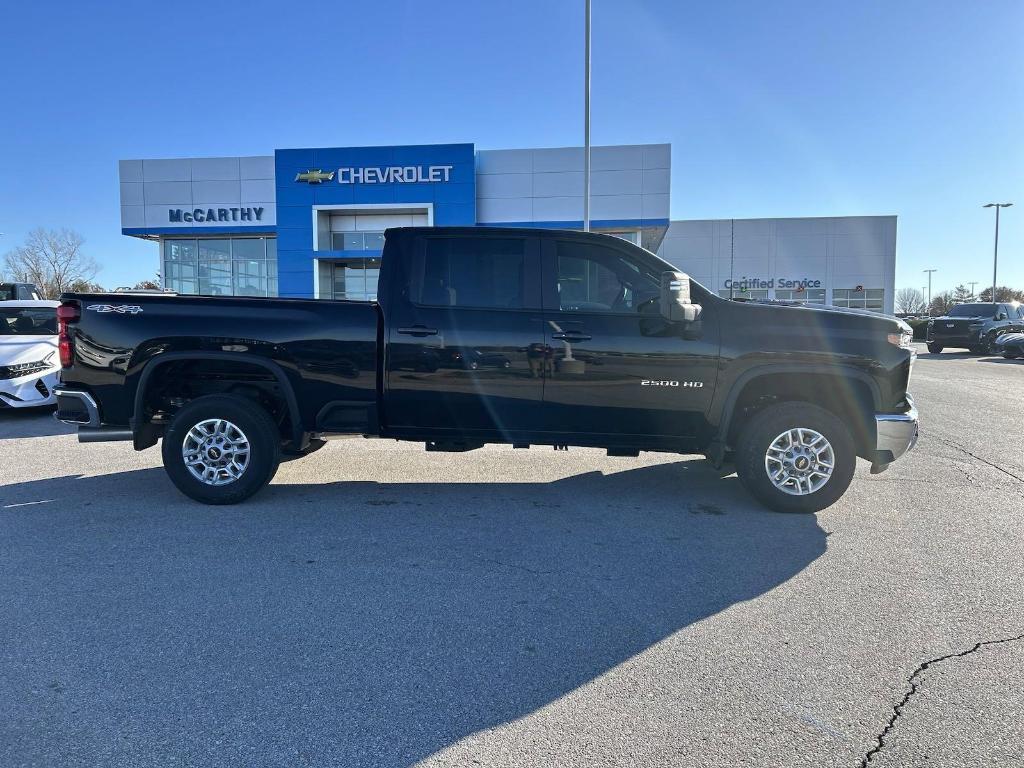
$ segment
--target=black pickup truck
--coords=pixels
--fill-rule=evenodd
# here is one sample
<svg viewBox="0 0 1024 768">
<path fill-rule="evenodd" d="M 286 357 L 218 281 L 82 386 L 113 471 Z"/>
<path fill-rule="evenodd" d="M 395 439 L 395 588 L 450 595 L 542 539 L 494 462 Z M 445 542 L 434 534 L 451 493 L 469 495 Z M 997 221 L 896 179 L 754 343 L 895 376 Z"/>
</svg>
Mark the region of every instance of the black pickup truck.
<svg viewBox="0 0 1024 768">
<path fill-rule="evenodd" d="M 704 454 L 718 467 L 732 461 L 744 486 L 768 507 L 781 511 L 814 512 L 835 502 L 850 484 L 858 455 L 880 471 L 915 445 L 918 415 L 907 389 L 914 357 L 910 328 L 899 320 L 865 311 L 728 301 L 711 293 L 650 252 L 612 236 L 565 231 L 477 228 L 395 228 L 386 233 L 376 302 L 66 293 L 59 311 L 62 384 L 58 392 L 58 419 L 78 425 L 80 441 L 131 440 L 138 451 L 162 441 L 163 462 L 171 479 L 186 495 L 208 504 L 241 502 L 271 480 L 280 462 L 320 448 L 328 434 L 351 434 L 423 442 L 429 451 L 466 451 L 493 444 L 603 447 L 610 456 L 636 456 L 639 450 Z"/>
</svg>

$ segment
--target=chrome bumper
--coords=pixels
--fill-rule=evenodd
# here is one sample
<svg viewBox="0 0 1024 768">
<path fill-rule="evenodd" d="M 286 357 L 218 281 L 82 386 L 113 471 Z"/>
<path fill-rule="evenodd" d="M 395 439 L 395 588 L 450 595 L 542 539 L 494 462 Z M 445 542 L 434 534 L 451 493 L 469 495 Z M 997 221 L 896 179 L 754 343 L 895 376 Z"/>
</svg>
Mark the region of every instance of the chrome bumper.
<svg viewBox="0 0 1024 768">
<path fill-rule="evenodd" d="M 872 467 L 872 472 L 879 472 L 913 448 L 918 440 L 918 412 L 911 396 L 906 397 L 909 407 L 906 412 L 897 414 L 876 414 L 876 457 Z"/>
<path fill-rule="evenodd" d="M 57 410 L 54 415 L 58 420 L 68 424 L 87 427 L 97 428 L 101 425 L 98 406 L 92 396 L 87 392 L 69 389 L 59 386 L 53 390 L 57 400 Z"/>
</svg>

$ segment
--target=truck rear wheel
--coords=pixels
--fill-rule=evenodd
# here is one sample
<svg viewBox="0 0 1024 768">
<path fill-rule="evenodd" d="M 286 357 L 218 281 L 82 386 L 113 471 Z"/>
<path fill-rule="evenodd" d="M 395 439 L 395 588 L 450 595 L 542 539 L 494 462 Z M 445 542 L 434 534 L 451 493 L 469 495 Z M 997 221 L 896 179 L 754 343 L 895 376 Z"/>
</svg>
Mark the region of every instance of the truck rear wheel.
<svg viewBox="0 0 1024 768">
<path fill-rule="evenodd" d="M 281 461 L 280 437 L 276 425 L 264 409 L 247 400 L 221 395 L 208 395 L 189 402 L 175 414 L 163 438 L 162 453 L 165 470 L 177 489 L 191 498 L 206 504 L 231 504 L 240 502 L 253 495 L 271 480 Z"/>
<path fill-rule="evenodd" d="M 934 342 L 927 343 L 928 352 L 934 354 L 938 354 L 942 352 L 944 348 L 942 345 Z"/>
<path fill-rule="evenodd" d="M 792 513 L 813 513 L 830 506 L 844 494 L 852 480 L 856 462 L 856 455 L 850 431 L 838 417 L 823 408 L 807 402 L 788 402 L 766 408 L 757 414 L 742 431 L 737 442 L 736 469 L 741 482 L 758 501 L 774 511 Z"/>
</svg>

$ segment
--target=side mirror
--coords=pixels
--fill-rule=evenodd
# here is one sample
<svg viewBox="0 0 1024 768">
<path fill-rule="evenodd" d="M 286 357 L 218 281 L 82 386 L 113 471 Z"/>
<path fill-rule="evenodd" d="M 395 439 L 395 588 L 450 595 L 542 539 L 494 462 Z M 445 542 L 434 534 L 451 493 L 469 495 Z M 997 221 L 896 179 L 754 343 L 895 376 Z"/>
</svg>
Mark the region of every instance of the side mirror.
<svg viewBox="0 0 1024 768">
<path fill-rule="evenodd" d="M 1001 311 L 997 314 L 995 320 L 1000 321 L 1008 319 L 1008 317 L 1006 313 Z"/>
<path fill-rule="evenodd" d="M 675 271 L 662 272 L 660 288 L 660 310 L 663 318 L 672 323 L 692 323 L 699 320 L 702 312 L 701 306 L 691 303 L 690 296 L 690 280 L 687 274 Z"/>
</svg>

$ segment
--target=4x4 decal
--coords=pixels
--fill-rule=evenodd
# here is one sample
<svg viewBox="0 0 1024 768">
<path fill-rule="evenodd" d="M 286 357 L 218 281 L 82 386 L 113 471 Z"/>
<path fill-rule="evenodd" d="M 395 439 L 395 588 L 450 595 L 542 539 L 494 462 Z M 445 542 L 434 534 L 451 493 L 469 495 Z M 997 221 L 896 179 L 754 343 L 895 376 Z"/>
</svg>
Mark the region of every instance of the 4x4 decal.
<svg viewBox="0 0 1024 768">
<path fill-rule="evenodd" d="M 131 305 L 119 304 L 115 305 L 109 304 L 94 304 L 86 307 L 87 310 L 100 313 L 137 314 L 144 312 L 142 307 L 138 305 Z"/>
</svg>

